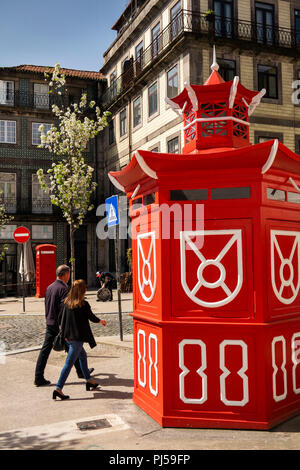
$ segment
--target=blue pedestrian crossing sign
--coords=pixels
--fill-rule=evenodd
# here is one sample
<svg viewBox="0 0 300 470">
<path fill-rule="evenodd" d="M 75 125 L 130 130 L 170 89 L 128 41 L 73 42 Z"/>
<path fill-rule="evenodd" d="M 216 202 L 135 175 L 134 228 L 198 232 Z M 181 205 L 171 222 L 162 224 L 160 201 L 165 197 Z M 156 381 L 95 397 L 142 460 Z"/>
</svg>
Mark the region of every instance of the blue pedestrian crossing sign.
<svg viewBox="0 0 300 470">
<path fill-rule="evenodd" d="M 119 196 L 115 195 L 106 199 L 106 205 L 107 219 L 107 223 L 108 227 L 115 226 L 119 224 L 119 220 L 118 201 L 118 197 Z"/>
</svg>

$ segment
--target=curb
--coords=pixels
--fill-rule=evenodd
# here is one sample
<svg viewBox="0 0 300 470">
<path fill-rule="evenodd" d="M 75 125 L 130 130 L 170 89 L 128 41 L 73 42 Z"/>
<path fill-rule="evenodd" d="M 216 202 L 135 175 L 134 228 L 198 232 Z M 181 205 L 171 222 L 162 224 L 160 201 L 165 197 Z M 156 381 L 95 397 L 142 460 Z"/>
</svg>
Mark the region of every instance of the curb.
<svg viewBox="0 0 300 470">
<path fill-rule="evenodd" d="M 5 352 L 4 356 L 6 356 L 18 354 L 34 351 L 39 350 L 42 348 L 42 345 L 39 346 L 26 348 L 25 348 L 17 350 L 13 350 Z"/>
<path fill-rule="evenodd" d="M 97 344 L 108 346 L 115 349 L 119 349 L 128 351 L 133 353 L 133 348 L 132 335 L 125 335 L 123 343 L 120 341 L 119 336 L 115 336 L 104 338 L 106 337 L 94 337 Z M 13 355 L 40 350 L 42 347 L 42 345 L 36 346 L 14 350 L 12 350 L 5 352 L 4 356 L 8 356 Z"/>
</svg>

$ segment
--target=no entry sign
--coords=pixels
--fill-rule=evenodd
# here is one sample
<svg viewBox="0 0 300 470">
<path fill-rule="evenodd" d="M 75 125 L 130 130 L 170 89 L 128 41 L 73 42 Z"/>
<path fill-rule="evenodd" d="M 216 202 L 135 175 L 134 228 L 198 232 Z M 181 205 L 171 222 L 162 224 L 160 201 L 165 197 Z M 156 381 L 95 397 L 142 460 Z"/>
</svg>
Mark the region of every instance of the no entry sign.
<svg viewBox="0 0 300 470">
<path fill-rule="evenodd" d="M 30 234 L 29 230 L 25 227 L 21 226 L 22 227 L 19 227 L 14 231 L 13 236 L 16 242 L 20 243 L 24 243 L 29 240 L 30 236 Z"/>
</svg>

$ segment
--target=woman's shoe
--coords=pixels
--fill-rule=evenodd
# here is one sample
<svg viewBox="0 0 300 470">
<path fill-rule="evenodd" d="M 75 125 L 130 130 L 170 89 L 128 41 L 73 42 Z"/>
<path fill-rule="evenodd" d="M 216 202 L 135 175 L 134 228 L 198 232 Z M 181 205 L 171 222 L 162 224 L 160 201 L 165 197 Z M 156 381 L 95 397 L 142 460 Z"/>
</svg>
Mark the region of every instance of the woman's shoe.
<svg viewBox="0 0 300 470">
<path fill-rule="evenodd" d="M 61 399 L 61 400 L 65 400 L 70 398 L 71 397 L 67 395 L 63 395 L 56 390 L 54 390 L 53 393 L 52 399 L 53 398 L 55 401 L 57 397 Z"/>
<path fill-rule="evenodd" d="M 86 391 L 90 391 L 92 388 L 92 390 L 97 388 L 98 386 L 99 388 L 99 384 L 97 383 L 93 383 L 87 382 L 86 385 Z"/>
</svg>

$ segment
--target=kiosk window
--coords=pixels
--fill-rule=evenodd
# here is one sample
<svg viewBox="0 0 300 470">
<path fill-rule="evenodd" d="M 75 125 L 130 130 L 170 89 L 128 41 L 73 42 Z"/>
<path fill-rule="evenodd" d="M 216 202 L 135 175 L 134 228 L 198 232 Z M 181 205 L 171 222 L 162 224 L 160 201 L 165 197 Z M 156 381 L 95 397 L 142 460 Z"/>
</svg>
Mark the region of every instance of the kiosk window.
<svg viewBox="0 0 300 470">
<path fill-rule="evenodd" d="M 142 199 L 142 197 L 141 197 L 134 199 L 132 202 L 132 209 L 135 209 L 141 207 L 143 202 Z"/>
<path fill-rule="evenodd" d="M 284 201 L 285 201 L 285 191 L 284 191 L 277 189 L 271 188 L 267 188 L 267 198 L 271 200 Z"/>
<path fill-rule="evenodd" d="M 287 198 L 288 202 L 296 203 L 299 204 L 300 202 L 300 193 L 298 193 L 288 192 L 287 194 Z"/>
<path fill-rule="evenodd" d="M 211 191 L 211 198 L 216 200 L 223 199 L 245 199 L 250 198 L 250 187 L 234 187 L 232 188 L 213 188 Z"/>
<path fill-rule="evenodd" d="M 155 202 L 155 193 L 150 193 L 152 194 L 145 195 L 144 198 L 144 206 L 149 205 Z"/>
<path fill-rule="evenodd" d="M 208 189 L 187 189 L 185 190 L 171 190 L 170 193 L 170 200 L 173 201 L 197 200 L 207 200 L 208 198 Z"/>
</svg>

